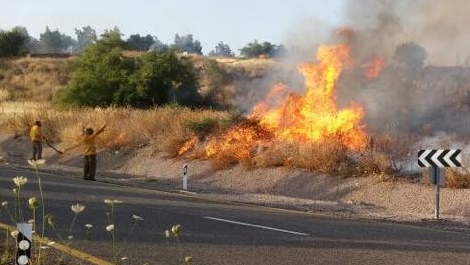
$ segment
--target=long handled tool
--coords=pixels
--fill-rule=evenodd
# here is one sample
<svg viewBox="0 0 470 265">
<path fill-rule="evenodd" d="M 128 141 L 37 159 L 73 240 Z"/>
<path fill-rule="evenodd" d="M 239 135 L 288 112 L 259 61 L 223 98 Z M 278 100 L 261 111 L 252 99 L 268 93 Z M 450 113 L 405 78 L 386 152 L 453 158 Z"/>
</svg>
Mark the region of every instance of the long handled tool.
<svg viewBox="0 0 470 265">
<path fill-rule="evenodd" d="M 47 139 L 45 139 L 46 144 L 50 147 L 55 151 L 60 154 L 62 154 L 64 153 L 51 144 L 51 142 Z"/>
</svg>

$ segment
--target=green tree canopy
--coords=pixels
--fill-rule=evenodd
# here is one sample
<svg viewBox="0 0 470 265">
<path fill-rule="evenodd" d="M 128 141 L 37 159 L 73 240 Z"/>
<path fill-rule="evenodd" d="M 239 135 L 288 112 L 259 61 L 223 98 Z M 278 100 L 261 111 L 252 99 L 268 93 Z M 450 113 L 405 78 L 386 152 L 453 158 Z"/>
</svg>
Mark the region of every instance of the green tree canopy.
<svg viewBox="0 0 470 265">
<path fill-rule="evenodd" d="M 222 42 L 219 42 L 215 48 L 215 49 L 210 52 L 209 53 L 210 56 L 217 56 L 230 57 L 234 57 L 234 54 L 230 48 L 229 45 L 221 41 Z"/>
<path fill-rule="evenodd" d="M 249 43 L 240 50 L 240 52 L 241 56 L 249 58 L 255 58 L 263 55 L 269 57 L 278 57 L 283 55 L 286 51 L 285 47 L 281 44 L 282 45 L 276 45 L 269 42 L 267 42 L 259 43 L 256 39 L 253 43 Z"/>
<path fill-rule="evenodd" d="M 140 36 L 140 34 L 133 34 L 135 35 L 130 35 L 130 36 L 126 41 L 127 48 L 131 50 L 142 51 L 148 51 L 149 49 L 155 41 L 154 37 L 148 34 L 149 35 L 144 36 Z"/>
<path fill-rule="evenodd" d="M 92 43 L 97 39 L 97 35 L 95 30 L 89 26 L 85 26 L 87 27 L 82 27 L 82 29 L 79 29 L 75 28 L 75 32 L 77 40 L 77 42 L 75 46 L 75 52 L 78 53 L 83 52 L 86 47 Z"/>
<path fill-rule="evenodd" d="M 29 36 L 25 28 L 21 27 L 16 27 L 9 31 L 0 30 L 0 57 L 8 57 L 17 56 L 27 52 L 27 48 L 26 46 L 29 40 Z"/>
<path fill-rule="evenodd" d="M 52 31 L 46 26 L 46 31 L 40 35 L 39 41 L 40 43 L 40 52 L 47 53 L 61 53 L 66 52 L 69 47 L 75 44 L 75 41 L 71 37 L 61 33 L 57 30 Z"/>
<path fill-rule="evenodd" d="M 76 65 L 76 69 L 67 87 L 58 94 L 58 101 L 67 105 L 90 106 L 106 106 L 113 105 L 145 108 L 174 102 L 184 105 L 198 105 L 201 100 L 196 87 L 196 80 L 189 65 L 182 61 L 172 52 L 163 53 L 149 52 L 137 58 L 126 58 L 122 54 L 120 35 L 113 31 L 112 34 L 105 34 L 95 43 L 90 45 L 78 60 Z"/>
<path fill-rule="evenodd" d="M 179 36 L 177 33 L 175 36 L 174 44 L 171 45 L 171 48 L 176 50 L 180 52 L 186 52 L 191 53 L 202 54 L 202 46 L 200 41 L 196 40 L 193 39 L 193 35 L 192 34 L 188 34 L 184 36 Z"/>
</svg>

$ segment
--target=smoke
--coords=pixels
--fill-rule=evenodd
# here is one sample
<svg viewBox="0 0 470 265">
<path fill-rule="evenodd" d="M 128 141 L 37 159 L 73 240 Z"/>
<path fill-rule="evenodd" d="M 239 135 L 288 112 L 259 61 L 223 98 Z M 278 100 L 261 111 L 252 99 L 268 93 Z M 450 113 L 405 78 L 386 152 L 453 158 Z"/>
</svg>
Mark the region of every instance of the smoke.
<svg viewBox="0 0 470 265">
<path fill-rule="evenodd" d="M 245 110 L 261 99 L 277 82 L 281 82 L 300 93 L 304 93 L 303 77 L 297 72 L 297 63 L 315 61 L 315 54 L 319 45 L 343 42 L 350 43 L 355 64 L 355 69 L 343 72 L 338 86 L 337 101 L 340 108 L 350 106 L 352 102 L 358 103 L 364 107 L 366 127 L 372 131 L 396 132 L 398 135 L 409 132 L 416 134 L 431 134 L 441 132 L 464 134 L 470 133 L 470 118 L 467 114 L 470 108 L 470 76 L 470 70 L 464 66 L 470 66 L 470 36 L 466 27 L 470 21 L 470 7 L 465 0 L 440 1 L 436 0 L 347 0 L 342 20 L 344 24 L 340 27 L 312 18 L 303 19 L 287 34 L 285 44 L 289 48 L 290 56 L 284 59 L 278 67 L 270 69 L 263 77 L 242 86 L 248 91 L 256 90 L 256 95 L 249 103 L 244 105 Z M 421 54 L 419 49 L 425 50 L 424 65 L 404 64 L 396 58 L 397 47 L 411 43 L 418 48 L 400 58 L 414 58 Z M 364 66 L 377 57 L 384 59 L 384 68 L 377 79 L 369 80 L 364 77 Z"/>
<path fill-rule="evenodd" d="M 360 51 L 365 53 L 376 52 L 388 58 L 393 55 L 396 46 L 402 43 L 414 42 L 424 47 L 427 51 L 429 56 L 427 61 L 427 65 L 452 65 L 465 63 L 469 59 L 470 51 L 467 47 L 470 43 L 470 35 L 467 28 L 470 21 L 470 7 L 466 0 L 441 1 L 437 0 L 356 0 L 348 2 L 345 23 L 359 33 L 357 47 Z"/>
<path fill-rule="evenodd" d="M 400 0 L 357 0 L 348 2 L 345 22 L 355 33 L 351 41 L 355 59 L 363 61 L 374 56 L 379 56 L 385 60 L 386 67 L 379 78 L 373 82 L 363 82 L 355 75 L 342 83 L 343 99 L 358 101 L 365 105 L 367 119 L 369 127 L 400 132 L 413 132 L 423 133 L 423 128 L 431 128 L 435 131 L 441 131 L 466 133 L 470 131 L 468 126 L 469 118 L 461 111 L 467 108 L 465 92 L 470 81 L 467 70 L 461 67 L 469 62 L 470 49 L 466 48 L 470 45 L 470 35 L 467 30 L 470 8 L 465 0 L 440 1 L 436 0 L 418 0 L 414 1 Z M 398 46 L 411 41 L 426 50 L 427 57 L 424 68 L 400 68 L 395 56 Z M 409 54 L 410 59 L 416 54 Z"/>
</svg>

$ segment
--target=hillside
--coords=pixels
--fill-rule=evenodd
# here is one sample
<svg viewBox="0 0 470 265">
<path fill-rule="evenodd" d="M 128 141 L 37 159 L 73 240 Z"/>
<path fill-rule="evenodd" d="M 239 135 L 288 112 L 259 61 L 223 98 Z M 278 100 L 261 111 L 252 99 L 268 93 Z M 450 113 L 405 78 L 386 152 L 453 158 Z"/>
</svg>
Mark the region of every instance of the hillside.
<svg viewBox="0 0 470 265">
<path fill-rule="evenodd" d="M 346 83 L 358 93 L 349 94 L 340 90 L 348 98 L 364 104 L 367 125 L 375 131 L 370 136 L 366 152 L 352 159 L 344 154 L 344 147 L 333 141 L 319 146 L 298 147 L 291 144 L 267 143 L 262 142 L 248 148 L 250 158 L 240 158 L 236 152 L 245 149 L 243 145 L 233 147 L 222 153 L 208 159 L 203 154 L 205 146 L 213 138 L 204 131 L 206 127 L 223 137 L 224 123 L 235 120 L 228 111 L 194 110 L 172 107 L 150 110 L 110 109 L 58 109 L 50 104 L 50 98 L 69 81 L 74 58 L 22 58 L 2 63 L 0 70 L 0 87 L 3 92 L 0 123 L 3 135 L 0 148 L 4 163 L 8 166 L 24 166 L 29 154 L 29 143 L 26 137 L 29 126 L 37 117 L 43 120 L 46 133 L 60 149 L 75 143 L 82 127 L 109 125 L 100 140 L 99 175 L 101 180 L 176 190 L 180 188 L 181 168 L 186 162 L 190 167 L 190 189 L 201 196 L 345 215 L 378 218 L 416 220 L 431 218 L 433 213 L 432 195 L 433 187 L 427 184 L 426 174 L 414 166 L 416 148 L 432 148 L 432 141 L 439 142 L 440 146 L 464 148 L 466 139 L 462 137 L 468 128 L 464 113 L 468 106 L 468 69 L 456 67 L 443 68 L 429 67 L 395 81 L 397 74 L 405 72 L 394 68 L 385 69 L 382 76 L 372 81 L 359 80 L 354 74 L 345 75 L 339 86 Z M 236 106 L 246 112 L 276 83 L 282 81 L 301 87 L 302 81 L 292 72 L 282 72 L 286 65 L 267 59 L 254 59 L 250 60 L 211 58 L 190 55 L 183 57 L 193 65 L 198 77 L 200 94 L 210 94 L 222 106 Z M 466 200 L 470 195 L 470 190 L 446 188 L 441 192 L 442 216 L 450 220 L 467 221 L 469 205 Z M 47 169 L 79 178 L 81 161 L 78 149 L 61 157 L 46 147 Z M 468 187 L 469 179 L 466 173 L 454 172 L 447 174 L 449 186 Z M 181 147 L 196 135 L 198 139 L 191 152 L 178 155 Z M 375 110 L 371 98 L 380 99 L 374 103 L 382 106 Z M 454 133 L 442 137 L 443 128 Z M 431 110 L 423 108 L 432 98 Z M 453 115 L 461 120 L 457 122 L 448 119 Z M 438 92 L 444 93 L 447 97 L 439 97 Z M 291 100 L 299 97 L 290 93 Z M 404 102 L 390 99 L 408 99 Z M 257 129 L 248 123 L 248 129 Z"/>
</svg>

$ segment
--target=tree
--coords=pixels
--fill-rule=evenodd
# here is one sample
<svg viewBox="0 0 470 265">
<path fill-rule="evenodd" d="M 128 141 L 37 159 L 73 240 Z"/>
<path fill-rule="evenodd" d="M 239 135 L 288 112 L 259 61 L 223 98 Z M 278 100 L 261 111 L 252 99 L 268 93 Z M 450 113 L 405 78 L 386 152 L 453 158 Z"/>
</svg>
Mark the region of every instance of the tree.
<svg viewBox="0 0 470 265">
<path fill-rule="evenodd" d="M 66 52 L 69 47 L 75 44 L 74 40 L 71 37 L 61 33 L 58 30 L 52 31 L 46 26 L 46 31 L 40 35 L 40 48 L 41 52 L 46 53 L 61 53 Z"/>
<path fill-rule="evenodd" d="M 209 56 L 215 56 L 230 57 L 234 57 L 234 53 L 231 50 L 228 44 L 224 44 L 226 43 L 222 42 L 223 41 L 219 42 L 213 51 L 209 52 Z"/>
<path fill-rule="evenodd" d="M 96 31 L 92 28 L 90 26 L 82 27 L 82 29 L 79 29 L 75 28 L 75 32 L 77 40 L 77 42 L 75 46 L 75 53 L 80 53 L 84 51 L 87 46 L 94 42 L 97 38 Z"/>
<path fill-rule="evenodd" d="M 425 49 L 421 46 L 413 42 L 409 42 L 398 45 L 395 51 L 393 58 L 399 63 L 403 64 L 407 66 L 415 69 L 419 69 L 423 67 L 425 62 L 427 58 L 427 53 Z"/>
<path fill-rule="evenodd" d="M 122 35 L 123 35 L 118 27 L 115 27 L 111 30 L 105 30 L 105 32 L 101 35 L 100 44 L 101 45 L 108 46 L 108 48 L 117 48 L 124 49 L 128 46 L 126 46 L 126 42 L 122 40 Z"/>
<path fill-rule="evenodd" d="M 89 46 L 77 61 L 76 69 L 67 87 L 59 93 L 58 98 L 59 102 L 69 105 L 88 106 L 108 106 L 114 103 L 114 94 L 123 87 L 127 87 L 129 83 L 128 77 L 128 73 L 133 71 L 133 66 L 132 61 L 129 61 L 122 57 L 119 39 L 120 35 L 113 31 L 103 34 L 102 38 Z"/>
<path fill-rule="evenodd" d="M 255 58 L 261 56 L 273 57 L 277 57 L 281 56 L 286 53 L 286 49 L 285 48 L 282 44 L 280 45 L 275 45 L 269 42 L 263 42 L 261 45 L 257 40 L 253 41 L 255 42 L 249 43 L 241 49 L 240 50 L 241 55 L 244 57 L 251 58 Z"/>
<path fill-rule="evenodd" d="M 119 105 L 128 105 L 136 107 L 145 108 L 169 103 L 173 101 L 183 105 L 196 105 L 201 100 L 196 88 L 196 80 L 190 68 L 181 61 L 173 52 L 163 53 L 150 52 L 143 55 L 138 59 L 137 66 L 137 70 L 130 78 L 130 86 L 122 87 L 115 95 L 115 103 Z"/>
<path fill-rule="evenodd" d="M 141 36 L 138 34 L 133 34 L 135 35 L 130 35 L 126 42 L 127 48 L 131 50 L 144 51 L 148 51 L 149 49 L 155 41 L 154 39 L 151 35 Z"/>
<path fill-rule="evenodd" d="M 19 27 L 15 27 L 10 31 L 6 31 L 0 30 L 0 57 L 8 57 L 17 56 L 27 52 L 26 45 L 29 39 L 29 36 L 25 28 Z"/>
<path fill-rule="evenodd" d="M 168 52 L 170 49 L 170 47 L 162 42 L 156 37 L 154 37 L 154 43 L 150 46 L 148 51 L 151 51 L 159 53 L 166 52 Z"/>
<path fill-rule="evenodd" d="M 175 36 L 174 44 L 171 45 L 171 48 L 176 50 L 180 52 L 184 52 L 200 54 L 202 55 L 202 46 L 200 42 L 198 40 L 194 40 L 192 34 L 190 34 L 183 36 L 179 36 L 177 33 Z"/>
</svg>

